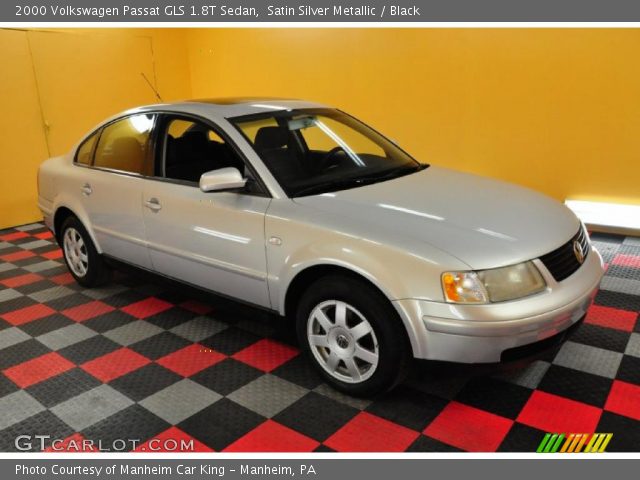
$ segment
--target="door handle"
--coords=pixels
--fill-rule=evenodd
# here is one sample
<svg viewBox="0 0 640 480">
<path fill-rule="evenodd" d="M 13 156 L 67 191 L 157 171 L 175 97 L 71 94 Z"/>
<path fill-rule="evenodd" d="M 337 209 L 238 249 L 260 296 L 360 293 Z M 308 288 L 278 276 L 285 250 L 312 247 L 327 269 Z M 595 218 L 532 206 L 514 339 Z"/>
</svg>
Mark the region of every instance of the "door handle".
<svg viewBox="0 0 640 480">
<path fill-rule="evenodd" d="M 88 196 L 92 194 L 92 189 L 90 184 L 89 183 L 85 183 L 81 189 L 83 195 Z"/>
<path fill-rule="evenodd" d="M 159 211 L 162 207 L 158 199 L 156 198 L 152 198 L 146 201 L 145 202 L 145 206 L 151 210 L 155 212 Z"/>
</svg>

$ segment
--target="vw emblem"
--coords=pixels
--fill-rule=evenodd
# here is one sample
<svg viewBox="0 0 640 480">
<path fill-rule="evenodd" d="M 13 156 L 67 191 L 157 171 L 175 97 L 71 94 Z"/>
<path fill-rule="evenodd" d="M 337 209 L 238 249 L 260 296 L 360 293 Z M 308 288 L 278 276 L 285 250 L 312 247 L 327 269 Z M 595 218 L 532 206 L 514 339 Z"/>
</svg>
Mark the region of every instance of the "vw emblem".
<svg viewBox="0 0 640 480">
<path fill-rule="evenodd" d="M 349 345 L 349 341 L 346 336 L 342 335 L 339 335 L 336 339 L 336 341 L 339 347 L 343 349 L 346 349 Z"/>
<path fill-rule="evenodd" d="M 578 241 L 574 241 L 573 244 L 573 250 L 576 258 L 579 263 L 582 264 L 584 260 L 585 255 L 583 249 L 581 245 Z"/>
</svg>

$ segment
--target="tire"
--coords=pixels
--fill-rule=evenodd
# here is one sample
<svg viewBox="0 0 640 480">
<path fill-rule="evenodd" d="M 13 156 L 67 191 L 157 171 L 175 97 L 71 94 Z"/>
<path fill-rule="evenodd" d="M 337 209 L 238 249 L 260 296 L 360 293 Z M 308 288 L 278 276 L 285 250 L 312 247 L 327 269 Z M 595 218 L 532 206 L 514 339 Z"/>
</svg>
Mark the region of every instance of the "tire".
<svg viewBox="0 0 640 480">
<path fill-rule="evenodd" d="M 376 289 L 363 281 L 346 276 L 336 275 L 316 280 L 303 294 L 296 311 L 296 329 L 300 345 L 326 381 L 336 389 L 353 396 L 369 396 L 390 390 L 403 380 L 408 372 L 411 361 L 411 350 L 404 325 L 389 300 Z"/>
<path fill-rule="evenodd" d="M 111 277 L 111 270 L 105 263 L 102 257 L 97 251 L 91 238 L 82 224 L 75 216 L 70 216 L 63 222 L 60 234 L 59 240 L 67 266 L 74 279 L 81 285 L 89 288 L 99 286 L 108 282 Z"/>
</svg>

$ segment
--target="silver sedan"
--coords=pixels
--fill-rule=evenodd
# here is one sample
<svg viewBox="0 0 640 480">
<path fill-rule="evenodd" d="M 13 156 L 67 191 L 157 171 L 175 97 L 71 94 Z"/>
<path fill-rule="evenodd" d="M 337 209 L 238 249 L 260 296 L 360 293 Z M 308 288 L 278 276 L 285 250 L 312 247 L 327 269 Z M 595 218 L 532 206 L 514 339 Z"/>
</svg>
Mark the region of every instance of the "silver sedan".
<svg viewBox="0 0 640 480">
<path fill-rule="evenodd" d="M 375 130 L 340 110 L 304 101 L 247 98 L 195 101 L 147 106 L 124 112 L 98 125 L 66 155 L 44 161 L 38 175 L 40 209 L 62 248 L 69 269 L 78 282 L 88 288 L 108 281 L 111 267 L 122 262 L 275 312 L 292 322 L 302 347 L 327 381 L 347 394 L 366 395 L 393 388 L 407 371 L 411 358 L 471 363 L 492 363 L 525 356 L 558 342 L 584 317 L 603 275 L 603 264 L 580 221 L 561 204 L 538 193 L 506 183 L 419 162 Z"/>
</svg>

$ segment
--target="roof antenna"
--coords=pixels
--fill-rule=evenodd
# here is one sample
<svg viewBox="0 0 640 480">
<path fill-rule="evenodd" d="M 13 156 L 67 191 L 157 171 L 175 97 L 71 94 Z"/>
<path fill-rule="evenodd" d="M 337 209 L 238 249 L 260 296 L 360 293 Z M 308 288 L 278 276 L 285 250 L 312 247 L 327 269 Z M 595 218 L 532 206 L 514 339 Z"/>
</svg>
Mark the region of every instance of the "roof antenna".
<svg viewBox="0 0 640 480">
<path fill-rule="evenodd" d="M 156 89 L 151 83 L 147 77 L 142 71 L 141 74 L 144 79 L 149 86 L 153 91 L 155 95 L 160 102 L 164 102 L 162 98 Z"/>
</svg>

